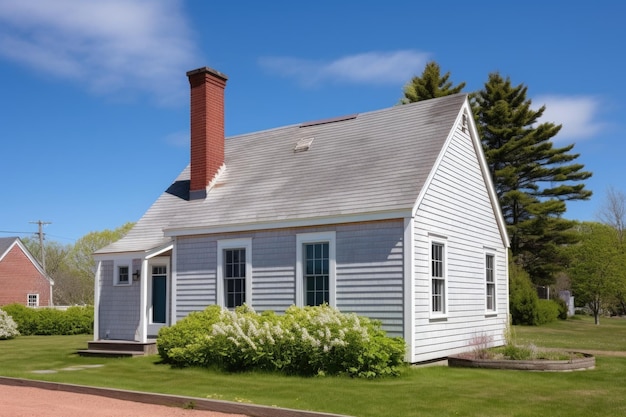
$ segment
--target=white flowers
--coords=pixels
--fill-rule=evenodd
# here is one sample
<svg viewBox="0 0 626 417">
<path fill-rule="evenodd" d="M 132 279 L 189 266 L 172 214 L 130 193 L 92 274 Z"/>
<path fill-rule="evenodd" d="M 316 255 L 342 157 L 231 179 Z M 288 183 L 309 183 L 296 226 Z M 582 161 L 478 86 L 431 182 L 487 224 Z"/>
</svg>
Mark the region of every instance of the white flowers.
<svg viewBox="0 0 626 417">
<path fill-rule="evenodd" d="M 17 329 L 17 325 L 11 316 L 8 315 L 4 310 L 0 309 L 0 340 L 9 339 L 19 336 L 20 333 Z"/>
<path fill-rule="evenodd" d="M 201 313 L 193 313 L 170 328 L 161 329 L 157 343 L 161 356 L 167 361 L 184 366 L 217 366 L 229 371 L 241 371 L 251 369 L 282 371 L 290 374 L 313 375 L 346 373 L 355 376 L 371 377 L 396 373 L 404 355 L 404 342 L 387 337 L 379 323 L 352 313 L 345 314 L 327 305 L 301 308 L 293 306 L 280 315 L 269 311 L 259 314 L 246 305 L 231 311 L 212 306 Z"/>
</svg>

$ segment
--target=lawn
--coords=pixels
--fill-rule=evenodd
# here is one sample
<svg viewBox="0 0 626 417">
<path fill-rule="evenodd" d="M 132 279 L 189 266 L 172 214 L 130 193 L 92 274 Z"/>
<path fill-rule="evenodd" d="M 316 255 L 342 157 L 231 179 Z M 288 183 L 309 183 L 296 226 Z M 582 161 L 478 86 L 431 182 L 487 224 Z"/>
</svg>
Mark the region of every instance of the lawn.
<svg viewBox="0 0 626 417">
<path fill-rule="evenodd" d="M 458 369 L 439 366 L 407 368 L 400 377 L 372 381 L 337 377 L 300 378 L 258 373 L 227 374 L 200 369 L 175 369 L 160 363 L 157 356 L 119 359 L 85 358 L 73 354 L 77 349 L 85 348 L 89 336 L 71 336 L 21 337 L 8 341 L 0 341 L 0 375 L 60 382 L 166 393 L 328 412 L 356 416 L 520 416 L 591 416 L 626 415 L 626 398 L 622 395 L 626 384 L 626 358 L 598 355 L 596 370 L 561 373 L 466 369 Z M 616 351 L 626 351 L 626 319 L 605 319 L 598 327 L 585 318 L 555 323 L 541 327 L 514 327 L 517 342 L 531 342 L 541 346 Z M 99 363 L 105 366 L 74 371 L 62 369 Z M 35 374 L 35 370 L 55 370 L 59 372 L 48 374 Z"/>
</svg>

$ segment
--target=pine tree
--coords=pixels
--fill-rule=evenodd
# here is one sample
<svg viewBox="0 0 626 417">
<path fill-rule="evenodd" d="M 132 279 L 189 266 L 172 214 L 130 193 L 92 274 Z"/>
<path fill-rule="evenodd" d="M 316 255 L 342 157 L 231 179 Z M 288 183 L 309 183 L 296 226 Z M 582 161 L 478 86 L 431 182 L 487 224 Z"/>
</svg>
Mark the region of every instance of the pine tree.
<svg viewBox="0 0 626 417">
<path fill-rule="evenodd" d="M 504 79 L 497 73 L 491 73 L 483 89 L 473 95 L 473 106 L 476 120 L 486 156 L 509 233 L 512 253 L 516 262 L 526 270 L 536 284 L 545 285 L 553 282 L 553 274 L 560 264 L 558 246 L 576 241 L 576 236 L 571 230 L 574 223 L 560 217 L 566 212 L 566 201 L 590 199 L 591 193 L 582 182 L 593 174 L 583 170 L 584 165 L 571 162 L 580 156 L 570 152 L 575 145 L 555 148 L 551 140 L 559 131 L 562 126 L 551 123 L 538 123 L 546 107 L 535 110 L 531 109 L 531 100 L 526 98 L 527 88 L 523 84 L 512 86 L 509 78 Z"/>
<path fill-rule="evenodd" d="M 465 87 L 465 81 L 452 88 L 452 82 L 448 81 L 450 76 L 449 72 L 441 76 L 439 65 L 435 61 L 427 63 L 421 77 L 416 76 L 412 78 L 410 82 L 405 85 L 404 90 L 404 96 L 401 100 L 401 104 L 405 104 L 458 93 Z"/>
</svg>

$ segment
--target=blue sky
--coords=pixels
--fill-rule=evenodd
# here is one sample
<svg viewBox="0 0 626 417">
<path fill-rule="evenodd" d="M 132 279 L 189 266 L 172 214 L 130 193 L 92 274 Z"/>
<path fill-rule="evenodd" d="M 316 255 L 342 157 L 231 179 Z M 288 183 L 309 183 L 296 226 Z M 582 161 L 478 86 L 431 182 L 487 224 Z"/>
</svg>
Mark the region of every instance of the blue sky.
<svg viewBox="0 0 626 417">
<path fill-rule="evenodd" d="M 554 142 L 557 147 L 575 143 L 574 151 L 581 154 L 578 161 L 595 174 L 586 184 L 595 194 L 590 201 L 569 203 L 566 218 L 594 221 L 608 186 L 626 192 L 626 135 L 625 71 L 626 7 L 622 1 L 479 2 L 361 1 L 185 1 L 121 0 L 99 1 L 69 0 L 0 0 L 0 235 L 31 236 L 37 219 L 52 222 L 44 228 L 48 239 L 70 244 L 89 232 L 115 228 L 129 221 L 136 221 L 188 163 L 189 110 L 186 71 L 207 65 L 229 75 L 226 91 L 226 136 L 318 119 L 391 107 L 401 99 L 403 85 L 414 75 L 420 75 L 426 62 L 435 60 L 455 83 L 467 82 L 466 93 L 482 88 L 490 72 L 498 71 L 516 84 L 524 83 L 535 106 L 547 105 L 543 120 L 564 124 Z"/>
</svg>

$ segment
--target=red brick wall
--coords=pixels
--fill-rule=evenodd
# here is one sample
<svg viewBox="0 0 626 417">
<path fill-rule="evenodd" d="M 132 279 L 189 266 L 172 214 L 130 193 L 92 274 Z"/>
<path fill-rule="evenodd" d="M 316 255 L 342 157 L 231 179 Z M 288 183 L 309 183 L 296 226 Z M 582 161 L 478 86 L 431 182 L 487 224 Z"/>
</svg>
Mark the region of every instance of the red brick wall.
<svg viewBox="0 0 626 417">
<path fill-rule="evenodd" d="M 224 162 L 224 92 L 226 81 L 223 75 L 208 69 L 190 71 L 188 74 L 191 90 L 190 106 L 191 132 L 191 176 L 190 191 L 205 190 Z"/>
<path fill-rule="evenodd" d="M 0 306 L 15 303 L 27 305 L 27 298 L 28 294 L 39 294 L 39 306 L 50 306 L 51 287 L 50 282 L 39 271 L 32 263 L 28 257 L 17 244 L 11 249 L 0 262 Z"/>
</svg>

